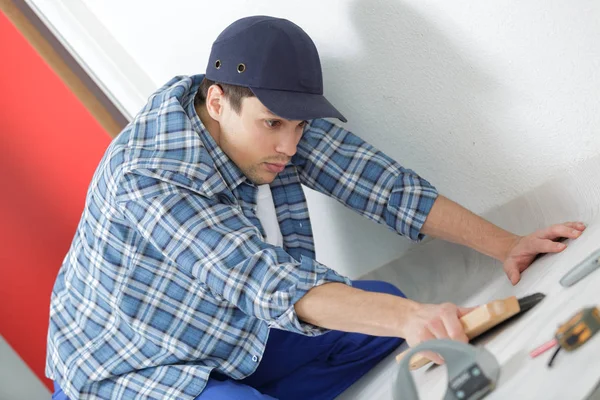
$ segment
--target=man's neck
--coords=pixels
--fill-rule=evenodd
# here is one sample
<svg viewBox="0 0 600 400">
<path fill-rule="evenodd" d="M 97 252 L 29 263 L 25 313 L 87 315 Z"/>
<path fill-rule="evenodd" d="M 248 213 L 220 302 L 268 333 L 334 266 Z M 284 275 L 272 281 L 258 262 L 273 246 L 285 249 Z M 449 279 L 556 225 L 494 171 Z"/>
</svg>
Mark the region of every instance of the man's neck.
<svg viewBox="0 0 600 400">
<path fill-rule="evenodd" d="M 209 115 L 205 105 L 203 104 L 201 105 L 194 105 L 195 109 L 200 119 L 204 126 L 208 131 L 218 145 L 220 146 L 220 128 L 219 123 L 215 120 Z"/>
</svg>

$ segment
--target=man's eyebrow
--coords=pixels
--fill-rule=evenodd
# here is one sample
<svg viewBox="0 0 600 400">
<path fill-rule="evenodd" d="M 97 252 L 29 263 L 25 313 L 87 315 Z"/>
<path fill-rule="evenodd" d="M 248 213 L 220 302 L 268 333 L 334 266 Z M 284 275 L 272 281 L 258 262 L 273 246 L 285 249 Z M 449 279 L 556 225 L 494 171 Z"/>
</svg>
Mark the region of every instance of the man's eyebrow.
<svg viewBox="0 0 600 400">
<path fill-rule="evenodd" d="M 285 118 L 279 116 L 273 113 L 267 109 L 263 110 L 265 111 L 262 111 L 262 115 L 267 117 L 271 119 L 276 119 L 280 120 L 287 121 L 291 122 L 293 120 L 289 120 Z M 309 122 L 306 120 L 302 120 L 299 122 Z"/>
<path fill-rule="evenodd" d="M 280 119 L 284 119 L 269 111 L 271 110 L 265 109 L 262 113 L 267 116 L 270 117 Z"/>
</svg>

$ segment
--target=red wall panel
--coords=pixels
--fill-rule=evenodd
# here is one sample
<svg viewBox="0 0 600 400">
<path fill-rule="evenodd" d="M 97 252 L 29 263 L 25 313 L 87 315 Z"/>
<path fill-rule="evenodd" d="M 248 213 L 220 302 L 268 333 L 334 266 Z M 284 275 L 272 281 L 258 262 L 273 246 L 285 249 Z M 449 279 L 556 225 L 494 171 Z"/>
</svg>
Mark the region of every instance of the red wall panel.
<svg viewBox="0 0 600 400">
<path fill-rule="evenodd" d="M 50 387 L 50 382 L 44 378 L 44 371 L 50 295 L 56 274 L 72 240 L 84 203 L 86 191 L 94 171 L 110 140 L 108 135 L 69 89 L 49 67 L 5 16 L 0 12 L 0 264 L 0 333 L 40 378 Z"/>
</svg>

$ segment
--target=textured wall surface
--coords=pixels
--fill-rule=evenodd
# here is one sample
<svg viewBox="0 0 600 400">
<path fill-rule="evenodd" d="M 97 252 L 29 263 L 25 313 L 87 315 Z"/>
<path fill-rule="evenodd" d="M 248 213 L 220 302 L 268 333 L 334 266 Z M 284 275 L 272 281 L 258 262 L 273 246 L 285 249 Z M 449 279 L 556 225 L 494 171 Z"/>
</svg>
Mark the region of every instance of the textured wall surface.
<svg viewBox="0 0 600 400">
<path fill-rule="evenodd" d="M 304 28 L 313 38 L 320 51 L 324 71 L 326 96 L 350 119 L 347 127 L 435 184 L 441 192 L 478 213 L 504 203 L 600 151 L 600 23 L 600 3 L 593 0 L 570 2 L 551 0 L 477 2 L 462 0 L 447 1 L 347 0 L 289 2 L 229 0 L 210 3 L 182 0 L 168 2 L 93 0 L 68 1 L 29 0 L 49 12 L 63 6 L 60 16 L 50 20 L 60 26 L 66 22 L 66 10 L 85 18 L 84 30 L 95 45 L 95 54 L 104 47 L 109 62 L 120 67 L 126 81 L 104 72 L 102 62 L 84 56 L 107 89 L 119 94 L 133 115 L 144 97 L 175 74 L 203 73 L 212 42 L 223 28 L 240 16 L 266 14 L 289 18 Z M 354 277 L 401 255 L 411 244 L 317 194 L 309 193 L 320 261 Z M 85 51 L 81 35 L 62 28 L 65 39 Z M 131 89 L 131 82 L 138 82 L 136 94 Z"/>
</svg>

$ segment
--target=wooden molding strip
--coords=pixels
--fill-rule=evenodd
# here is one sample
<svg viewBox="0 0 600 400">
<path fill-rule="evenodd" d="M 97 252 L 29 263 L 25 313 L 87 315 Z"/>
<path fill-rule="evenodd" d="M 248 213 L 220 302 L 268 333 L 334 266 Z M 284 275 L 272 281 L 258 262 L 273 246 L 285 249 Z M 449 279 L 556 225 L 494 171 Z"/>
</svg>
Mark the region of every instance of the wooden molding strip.
<svg viewBox="0 0 600 400">
<path fill-rule="evenodd" d="M 115 137 L 128 122 L 126 118 L 84 70 L 59 41 L 23 0 L 0 0 L 0 9 L 17 28 L 40 55 L 78 98 L 111 137 Z"/>
</svg>

